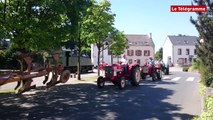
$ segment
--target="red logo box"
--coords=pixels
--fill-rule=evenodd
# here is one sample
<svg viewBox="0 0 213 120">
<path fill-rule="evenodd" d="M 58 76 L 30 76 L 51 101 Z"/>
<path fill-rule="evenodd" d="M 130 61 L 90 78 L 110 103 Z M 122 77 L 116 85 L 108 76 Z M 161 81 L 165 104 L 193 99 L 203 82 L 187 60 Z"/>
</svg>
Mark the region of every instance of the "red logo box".
<svg viewBox="0 0 213 120">
<path fill-rule="evenodd" d="M 206 12 L 207 11 L 207 7 L 205 6 L 201 6 L 187 5 L 171 5 L 170 10 L 172 12 Z"/>
</svg>

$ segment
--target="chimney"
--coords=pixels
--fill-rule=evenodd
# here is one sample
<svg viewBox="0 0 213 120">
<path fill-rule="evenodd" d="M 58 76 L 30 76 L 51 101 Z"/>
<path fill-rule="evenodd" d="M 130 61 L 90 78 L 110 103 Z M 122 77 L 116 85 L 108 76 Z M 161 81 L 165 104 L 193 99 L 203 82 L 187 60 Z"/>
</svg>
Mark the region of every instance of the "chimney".
<svg viewBox="0 0 213 120">
<path fill-rule="evenodd" d="M 150 37 L 151 40 L 152 38 L 152 34 L 151 32 L 149 37 Z"/>
</svg>

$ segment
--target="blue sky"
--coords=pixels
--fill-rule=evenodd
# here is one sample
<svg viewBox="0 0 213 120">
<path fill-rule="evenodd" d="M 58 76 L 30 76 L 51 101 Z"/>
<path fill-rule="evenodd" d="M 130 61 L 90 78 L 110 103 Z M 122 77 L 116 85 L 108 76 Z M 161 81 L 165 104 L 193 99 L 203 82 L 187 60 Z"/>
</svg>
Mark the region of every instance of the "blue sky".
<svg viewBox="0 0 213 120">
<path fill-rule="evenodd" d="M 116 14 L 115 21 L 115 27 L 121 31 L 124 31 L 125 34 L 147 34 L 152 33 L 153 40 L 155 44 L 155 51 L 156 51 L 161 47 L 162 47 L 167 35 L 176 35 L 180 34 L 198 36 L 198 33 L 195 27 L 191 24 L 190 20 L 190 16 L 191 16 L 196 19 L 196 13 L 190 12 L 176 13 L 170 12 L 170 6 L 173 5 L 191 5 L 191 0 L 110 0 L 111 4 L 111 8 L 112 12 Z"/>
</svg>

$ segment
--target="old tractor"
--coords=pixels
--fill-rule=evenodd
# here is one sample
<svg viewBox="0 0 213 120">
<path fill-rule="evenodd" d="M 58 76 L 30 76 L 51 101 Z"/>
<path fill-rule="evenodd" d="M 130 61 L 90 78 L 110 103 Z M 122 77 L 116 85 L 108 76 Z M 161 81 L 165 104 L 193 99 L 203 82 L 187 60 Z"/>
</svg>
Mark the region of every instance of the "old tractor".
<svg viewBox="0 0 213 120">
<path fill-rule="evenodd" d="M 123 89 L 126 85 L 126 80 L 130 81 L 131 85 L 134 86 L 138 86 L 141 79 L 140 73 L 140 69 L 139 65 L 135 64 L 126 65 L 122 65 L 118 63 L 112 65 L 108 65 L 104 66 L 104 75 L 99 77 L 98 77 L 97 81 L 97 85 L 99 88 L 103 88 L 105 86 L 105 82 L 112 82 L 114 85 L 119 87 L 119 89 Z"/>
<path fill-rule="evenodd" d="M 5 84 L 13 82 L 17 82 L 17 86 L 13 89 L 18 89 L 18 93 L 20 93 L 20 94 L 31 89 L 36 88 L 36 85 L 32 85 L 31 87 L 31 83 L 33 82 L 33 78 L 41 77 L 44 76 L 45 80 L 44 78 L 43 84 L 46 84 L 47 89 L 48 88 L 55 85 L 59 83 L 63 83 L 67 82 L 70 76 L 70 74 L 69 70 L 64 70 L 63 65 L 62 67 L 59 63 L 59 52 L 53 52 L 51 53 L 53 64 L 52 66 L 49 60 L 46 61 L 44 66 L 37 68 L 33 69 L 32 65 L 33 55 L 35 55 L 35 53 L 29 53 L 19 54 L 17 57 L 18 62 L 19 60 L 20 66 L 21 66 L 19 71 L 15 72 L 13 71 L 9 73 L 5 73 L 0 75 L 0 86 Z M 50 76 L 51 76 L 49 83 L 48 81 Z"/>
<path fill-rule="evenodd" d="M 142 79 L 146 79 L 147 76 L 150 76 L 152 79 L 152 81 L 161 80 L 162 76 L 162 73 L 160 64 L 155 64 L 157 65 L 153 66 L 150 64 L 146 64 L 143 66 L 141 66 L 141 77 Z"/>
<path fill-rule="evenodd" d="M 167 63 L 167 65 L 163 63 L 160 63 L 161 69 L 161 70 L 165 75 L 169 75 L 169 65 Z"/>
</svg>

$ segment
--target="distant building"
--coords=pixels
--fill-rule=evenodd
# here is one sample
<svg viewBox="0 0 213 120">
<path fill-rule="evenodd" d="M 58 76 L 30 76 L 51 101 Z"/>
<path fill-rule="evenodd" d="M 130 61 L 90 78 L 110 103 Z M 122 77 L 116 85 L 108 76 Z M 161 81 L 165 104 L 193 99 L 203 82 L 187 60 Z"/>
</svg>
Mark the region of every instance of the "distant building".
<svg viewBox="0 0 213 120">
<path fill-rule="evenodd" d="M 136 60 L 138 64 L 143 65 L 145 64 L 150 56 L 154 58 L 154 52 L 155 46 L 153 41 L 152 38 L 151 33 L 150 36 L 146 35 L 126 35 L 126 36 L 128 40 L 128 46 L 130 46 L 126 50 L 124 54 L 128 55 L 127 56 L 128 61 L 129 59 L 129 63 L 133 63 L 134 60 Z"/>
<path fill-rule="evenodd" d="M 199 37 L 194 36 L 190 36 L 182 35 L 174 36 L 168 35 L 170 36 L 167 36 L 163 46 L 163 60 L 165 63 L 169 63 L 171 65 L 179 66 L 188 65 L 192 64 L 192 60 L 197 57 L 196 48 L 195 46 L 197 42 L 198 38 Z"/>
<path fill-rule="evenodd" d="M 128 41 L 128 46 L 124 53 L 122 53 L 126 55 L 129 62 L 129 63 L 133 63 L 135 59 L 140 65 L 146 64 L 144 63 L 148 60 L 149 56 L 154 57 L 154 51 L 155 46 L 150 33 L 150 36 L 146 35 L 142 35 L 126 34 L 125 36 L 127 37 Z M 110 62 L 113 60 L 113 63 L 117 62 L 120 60 L 120 56 L 118 57 L 114 57 L 112 56 L 110 51 L 107 49 L 105 50 L 103 50 L 100 55 L 100 61 L 102 61 L 109 64 L 113 64 Z M 92 64 L 93 62 L 94 66 L 97 66 L 97 57 L 98 53 L 97 46 L 95 45 L 91 45 L 91 54 Z M 111 55 L 113 58 L 111 61 Z"/>
</svg>

